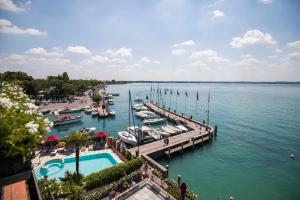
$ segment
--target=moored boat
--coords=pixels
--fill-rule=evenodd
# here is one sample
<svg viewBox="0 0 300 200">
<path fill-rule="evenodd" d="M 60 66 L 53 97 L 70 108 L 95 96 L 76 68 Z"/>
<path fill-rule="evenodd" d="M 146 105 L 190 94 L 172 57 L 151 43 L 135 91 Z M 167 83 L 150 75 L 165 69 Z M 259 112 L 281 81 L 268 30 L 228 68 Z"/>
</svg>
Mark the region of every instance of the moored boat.
<svg viewBox="0 0 300 200">
<path fill-rule="evenodd" d="M 142 102 L 143 100 L 141 97 L 137 96 L 134 101 L 137 102 Z"/>
<path fill-rule="evenodd" d="M 89 134 L 93 133 L 96 129 L 96 127 L 91 127 L 89 128 L 84 128 L 79 131 L 84 132 L 85 132 Z"/>
<path fill-rule="evenodd" d="M 108 108 L 108 112 L 110 116 L 115 116 L 116 112 L 113 108 Z"/>
<path fill-rule="evenodd" d="M 187 132 L 188 130 L 185 126 L 181 125 L 176 125 L 178 126 L 174 126 L 177 128 L 183 131 L 183 132 Z"/>
<path fill-rule="evenodd" d="M 133 145 L 136 145 L 137 144 L 137 140 L 135 136 L 132 134 L 126 131 L 119 131 L 118 134 L 119 138 L 125 143 Z"/>
<path fill-rule="evenodd" d="M 65 108 L 67 109 L 59 110 L 58 109 L 59 114 L 70 113 L 76 112 L 80 112 L 81 110 L 81 108 L 71 108 L 73 109 Z"/>
<path fill-rule="evenodd" d="M 151 119 L 146 119 L 142 122 L 145 124 L 157 124 L 167 121 L 163 118 L 153 118 Z"/>
<path fill-rule="evenodd" d="M 80 121 L 83 116 L 74 116 L 66 114 L 65 115 L 61 115 L 57 117 L 59 118 L 53 122 L 53 124 L 54 126 L 67 124 L 76 122 Z"/>
</svg>

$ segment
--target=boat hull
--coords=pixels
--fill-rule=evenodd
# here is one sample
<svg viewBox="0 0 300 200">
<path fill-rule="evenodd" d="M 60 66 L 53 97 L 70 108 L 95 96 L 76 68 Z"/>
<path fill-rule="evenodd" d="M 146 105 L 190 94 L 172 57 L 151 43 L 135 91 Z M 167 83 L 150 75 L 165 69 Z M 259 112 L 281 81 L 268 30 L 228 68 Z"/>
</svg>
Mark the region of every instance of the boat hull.
<svg viewBox="0 0 300 200">
<path fill-rule="evenodd" d="M 82 116 L 81 116 L 78 118 L 69 120 L 57 122 L 54 122 L 54 126 L 63 125 L 77 122 L 81 121 Z"/>
</svg>

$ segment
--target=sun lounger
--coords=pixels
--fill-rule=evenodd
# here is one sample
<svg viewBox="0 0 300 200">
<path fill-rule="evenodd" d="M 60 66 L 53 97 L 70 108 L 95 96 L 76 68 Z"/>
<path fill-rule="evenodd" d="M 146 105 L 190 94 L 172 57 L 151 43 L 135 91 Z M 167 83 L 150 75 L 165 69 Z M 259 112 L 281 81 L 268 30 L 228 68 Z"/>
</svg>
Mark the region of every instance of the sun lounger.
<svg viewBox="0 0 300 200">
<path fill-rule="evenodd" d="M 55 149 L 51 151 L 50 156 L 56 156 L 57 152 L 57 149 Z"/>
</svg>

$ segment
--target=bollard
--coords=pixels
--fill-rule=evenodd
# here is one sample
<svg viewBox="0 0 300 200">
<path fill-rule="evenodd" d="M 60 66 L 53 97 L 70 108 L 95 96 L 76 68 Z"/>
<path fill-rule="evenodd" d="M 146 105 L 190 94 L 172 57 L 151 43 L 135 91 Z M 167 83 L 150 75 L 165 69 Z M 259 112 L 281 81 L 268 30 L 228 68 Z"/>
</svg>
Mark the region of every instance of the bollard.
<svg viewBox="0 0 300 200">
<path fill-rule="evenodd" d="M 166 167 L 166 178 L 168 178 L 168 174 L 169 166 L 168 165 L 164 166 Z"/>
<path fill-rule="evenodd" d="M 203 120 L 203 124 L 205 124 L 205 120 Z"/>
<path fill-rule="evenodd" d="M 178 186 L 180 186 L 181 182 L 181 175 L 179 175 L 178 174 L 177 179 Z"/>
<path fill-rule="evenodd" d="M 217 136 L 217 131 L 218 127 L 219 126 L 215 125 L 215 129 L 214 130 L 215 136 Z"/>
</svg>

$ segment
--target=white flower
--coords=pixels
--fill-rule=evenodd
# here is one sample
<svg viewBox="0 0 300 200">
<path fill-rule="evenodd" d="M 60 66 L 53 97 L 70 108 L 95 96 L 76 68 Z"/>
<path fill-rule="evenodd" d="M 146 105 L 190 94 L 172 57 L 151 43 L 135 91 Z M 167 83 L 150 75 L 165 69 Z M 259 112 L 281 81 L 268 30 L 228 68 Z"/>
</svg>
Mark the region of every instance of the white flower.
<svg viewBox="0 0 300 200">
<path fill-rule="evenodd" d="M 29 122 L 24 126 L 29 129 L 28 130 L 28 131 L 33 134 L 37 132 L 38 132 L 39 125 L 38 124 L 34 124 L 34 122 L 32 121 L 30 122 Z"/>
<path fill-rule="evenodd" d="M 9 109 L 14 106 L 13 102 L 8 98 L 4 97 L 0 97 L 0 106 L 4 107 L 5 108 Z"/>
</svg>

